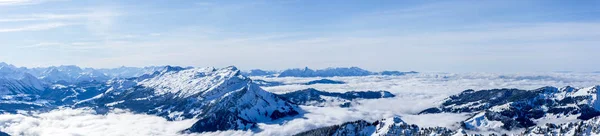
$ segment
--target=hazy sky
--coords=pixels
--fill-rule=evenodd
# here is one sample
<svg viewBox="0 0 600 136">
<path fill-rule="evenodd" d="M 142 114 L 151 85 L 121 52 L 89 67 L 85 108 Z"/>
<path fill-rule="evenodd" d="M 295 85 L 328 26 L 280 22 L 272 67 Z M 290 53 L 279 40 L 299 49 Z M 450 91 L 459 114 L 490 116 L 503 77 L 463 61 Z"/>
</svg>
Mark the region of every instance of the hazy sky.
<svg viewBox="0 0 600 136">
<path fill-rule="evenodd" d="M 257 68 L 268 69 L 281 69 L 306 66 L 316 68 L 347 66 L 357 66 L 372 70 L 405 70 L 459 72 L 522 72 L 545 71 L 600 71 L 600 0 L 569 1 L 565 0 L 430 1 L 425 0 L 407 1 L 289 0 L 265 1 L 251 0 L 247 1 L 123 0 L 119 1 L 99 0 L 0 0 L 0 61 L 27 67 L 72 64 L 88 67 L 148 66 L 153 65 L 213 66 L 218 67 L 235 65 L 243 69 Z"/>
</svg>

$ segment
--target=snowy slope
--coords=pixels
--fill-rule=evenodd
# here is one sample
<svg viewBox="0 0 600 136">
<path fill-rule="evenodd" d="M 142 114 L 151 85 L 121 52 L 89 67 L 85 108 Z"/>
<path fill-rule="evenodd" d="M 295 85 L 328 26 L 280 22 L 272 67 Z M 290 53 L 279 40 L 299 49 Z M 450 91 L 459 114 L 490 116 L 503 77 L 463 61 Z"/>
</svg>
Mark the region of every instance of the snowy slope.
<svg viewBox="0 0 600 136">
<path fill-rule="evenodd" d="M 151 74 L 155 72 L 156 71 L 161 71 L 167 66 L 159 66 L 139 67 L 129 67 L 121 66 L 123 67 L 113 68 L 108 68 L 96 69 L 96 70 L 106 74 L 108 76 L 114 78 L 125 78 L 138 77 L 147 74 Z"/>
<path fill-rule="evenodd" d="M 542 126 L 537 126 L 529 129 L 524 132 L 523 135 L 530 136 L 558 135 L 581 136 L 600 135 L 600 117 L 596 117 L 585 121 L 572 122 L 560 124 L 555 124 L 551 123 L 540 125 Z"/>
<path fill-rule="evenodd" d="M 63 83 L 63 84 L 80 82 L 87 81 L 105 81 L 111 78 L 104 73 L 91 68 L 87 68 L 83 69 L 77 66 L 71 65 L 64 65 L 62 66 L 54 66 L 43 68 L 37 68 L 27 69 L 27 72 L 34 75 L 42 80 L 52 83 Z"/>
<path fill-rule="evenodd" d="M 445 112 L 454 113 L 469 112 L 478 113 L 463 122 L 464 128 L 468 130 L 482 131 L 495 130 L 495 131 L 521 129 L 544 124 L 538 124 L 538 122 L 567 121 L 587 120 L 596 117 L 600 115 L 600 110 L 598 107 L 599 100 L 597 99 L 599 86 L 588 87 L 584 88 L 575 88 L 568 86 L 563 88 L 545 87 L 533 90 L 503 89 L 484 90 L 478 91 L 468 90 L 458 95 L 451 96 L 443 102 L 440 107 L 427 109 L 421 114 Z"/>
<path fill-rule="evenodd" d="M 383 119 L 373 122 L 372 123 L 362 120 L 352 122 L 348 122 L 343 124 L 320 128 L 296 134 L 296 136 L 311 136 L 315 135 L 328 136 L 388 136 L 402 136 L 425 135 L 435 136 L 437 135 L 446 136 L 458 133 L 449 129 L 440 127 L 426 128 L 421 128 L 413 124 L 409 124 L 405 122 L 399 117 L 395 115 L 395 117 Z"/>
<path fill-rule="evenodd" d="M 19 69 L 11 65 L 0 65 L 0 95 L 19 94 L 34 94 L 43 91 L 44 87 L 42 82 L 35 77 L 30 74 L 26 73 Z"/>
<path fill-rule="evenodd" d="M 287 116 L 299 114 L 297 107 L 281 99 L 274 94 L 262 90 L 259 86 L 254 84 L 250 79 L 240 74 L 240 71 L 234 67 L 228 67 L 219 69 L 211 68 L 194 68 L 190 69 L 174 68 L 167 69 L 144 78 L 116 81 L 112 81 L 113 86 L 104 93 L 94 98 L 88 103 L 82 103 L 81 106 L 92 105 L 101 105 L 111 108 L 125 108 L 138 112 L 159 115 L 171 120 L 178 120 L 192 118 L 197 118 L 201 120 L 192 127 L 186 131 L 190 132 L 200 132 L 235 129 L 238 130 L 246 130 L 255 128 L 257 122 L 264 122 L 271 121 Z"/>
<path fill-rule="evenodd" d="M 202 98 L 209 99 L 224 95 L 224 94 L 233 89 L 238 89 L 244 87 L 245 83 L 249 82 L 249 78 L 240 75 L 235 71 L 239 71 L 234 67 L 230 67 L 218 70 L 214 68 L 198 68 L 174 72 L 169 72 L 157 77 L 146 80 L 139 83 L 142 86 L 150 88 L 154 88 L 157 95 L 174 94 L 181 98 L 191 97 L 193 95 L 201 95 Z"/>
</svg>

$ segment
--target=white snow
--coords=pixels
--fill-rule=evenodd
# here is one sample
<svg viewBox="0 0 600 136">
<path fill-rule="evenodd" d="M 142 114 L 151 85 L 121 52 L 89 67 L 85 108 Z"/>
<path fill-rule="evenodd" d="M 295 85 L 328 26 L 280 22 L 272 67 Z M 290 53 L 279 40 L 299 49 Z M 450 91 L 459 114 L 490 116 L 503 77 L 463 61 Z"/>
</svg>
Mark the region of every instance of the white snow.
<svg viewBox="0 0 600 136">
<path fill-rule="evenodd" d="M 166 94 L 169 93 L 176 94 L 180 97 L 185 98 L 197 94 L 202 94 L 207 97 L 216 96 L 222 96 L 225 92 L 219 92 L 219 90 L 231 90 L 222 87 L 239 88 L 245 85 L 244 80 L 249 80 L 244 77 L 240 75 L 235 75 L 240 71 L 234 68 L 236 67 L 230 67 L 221 69 L 217 69 L 210 67 L 205 68 L 197 68 L 180 71 L 175 71 L 164 73 L 164 75 L 158 76 L 154 78 L 147 79 L 139 83 L 141 85 L 152 88 L 155 88 L 158 95 Z M 234 85 L 236 83 L 240 84 Z"/>
<path fill-rule="evenodd" d="M 472 118 L 465 121 L 466 127 L 470 130 L 477 130 L 488 131 L 488 129 L 491 129 L 500 128 L 504 125 L 502 122 L 498 121 L 488 120 L 485 116 L 485 112 L 480 112 Z"/>
</svg>

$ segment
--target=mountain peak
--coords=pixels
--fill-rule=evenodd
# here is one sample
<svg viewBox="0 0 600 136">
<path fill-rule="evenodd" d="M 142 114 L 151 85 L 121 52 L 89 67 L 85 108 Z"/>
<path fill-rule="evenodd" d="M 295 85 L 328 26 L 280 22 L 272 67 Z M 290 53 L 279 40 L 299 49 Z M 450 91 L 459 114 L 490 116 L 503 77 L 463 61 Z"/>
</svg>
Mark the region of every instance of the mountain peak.
<svg viewBox="0 0 600 136">
<path fill-rule="evenodd" d="M 238 69 L 234 67 L 229 67 L 218 69 L 211 67 L 206 67 L 204 68 L 195 68 L 182 70 L 173 68 L 168 68 L 165 70 L 174 70 L 176 71 L 163 72 L 161 76 L 154 77 L 140 82 L 141 85 L 146 87 L 155 88 L 159 94 L 164 94 L 168 93 L 175 94 L 180 97 L 184 97 L 197 96 L 201 94 L 208 94 L 214 91 L 223 90 L 222 87 L 234 85 L 242 86 L 250 82 L 250 79 L 240 74 Z"/>
<path fill-rule="evenodd" d="M 4 62 L 0 62 L 0 67 L 9 66 L 10 66 L 10 65 Z"/>
<path fill-rule="evenodd" d="M 559 90 L 563 92 L 572 92 L 578 88 L 575 88 L 571 86 L 566 86 L 559 89 Z"/>
<path fill-rule="evenodd" d="M 232 65 L 233 66 L 229 66 L 224 69 L 234 70 L 232 71 L 238 71 L 238 68 Z"/>
<path fill-rule="evenodd" d="M 135 87 L 109 91 L 100 96 L 93 103 L 100 103 L 108 107 L 127 108 L 135 111 L 158 115 L 166 118 L 170 120 L 176 120 L 190 118 L 196 118 L 200 120 L 186 131 L 191 132 L 203 132 L 235 129 L 236 130 L 247 130 L 257 127 L 257 122 L 266 122 L 276 120 L 281 118 L 299 114 L 298 107 L 280 98 L 274 94 L 264 90 L 252 82 L 250 78 L 242 75 L 236 67 L 230 66 L 231 67 L 219 68 L 208 67 L 202 68 L 193 68 L 163 73 L 141 80 Z M 150 106 L 140 106 L 140 104 L 145 105 Z"/>
<path fill-rule="evenodd" d="M 184 70 L 186 69 L 181 67 L 168 65 L 163 67 L 165 68 L 159 73 L 165 73 L 175 71 L 179 71 Z"/>
</svg>

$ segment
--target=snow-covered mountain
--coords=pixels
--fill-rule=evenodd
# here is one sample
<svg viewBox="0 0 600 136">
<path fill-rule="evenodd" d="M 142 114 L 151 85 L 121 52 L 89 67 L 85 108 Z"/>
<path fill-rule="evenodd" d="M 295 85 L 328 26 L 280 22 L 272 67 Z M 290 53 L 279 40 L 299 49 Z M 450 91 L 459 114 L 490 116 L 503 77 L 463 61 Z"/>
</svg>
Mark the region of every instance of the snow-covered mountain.
<svg viewBox="0 0 600 136">
<path fill-rule="evenodd" d="M 34 94 L 39 93 L 44 90 L 44 86 L 42 82 L 31 74 L 27 73 L 20 69 L 8 64 L 2 63 L 0 66 L 0 95 L 4 95 L 27 94 Z"/>
<path fill-rule="evenodd" d="M 253 83 L 254 83 L 260 86 L 264 87 L 279 86 L 284 85 L 286 84 L 282 82 L 272 81 L 268 81 L 257 79 L 253 79 Z"/>
<path fill-rule="evenodd" d="M 27 68 L 24 67 L 18 68 L 12 65 L 7 64 L 3 62 L 0 62 L 0 67 L 10 67 L 15 70 L 21 72 L 30 74 L 39 79 L 45 82 L 52 83 L 68 84 L 80 82 L 101 81 L 103 82 L 115 78 L 128 78 L 137 77 L 148 74 L 152 74 L 156 71 L 162 71 L 166 66 L 135 67 L 129 67 L 107 68 L 96 69 L 92 68 L 83 68 L 73 65 L 66 65 L 45 67 Z"/>
<path fill-rule="evenodd" d="M 462 122 L 462 126 L 467 130 L 480 131 L 487 131 L 491 130 L 496 131 L 522 129 L 536 126 L 538 122 L 545 122 L 557 120 L 569 120 L 573 121 L 590 119 L 600 115 L 600 102 L 598 98 L 600 86 L 596 86 L 584 88 L 575 88 L 567 86 L 562 88 L 549 87 L 545 87 L 533 90 L 505 89 L 497 89 L 476 91 L 470 90 L 465 91 L 458 95 L 451 96 L 447 99 L 438 107 L 425 110 L 421 114 L 446 112 L 451 113 L 475 113 L 472 117 Z"/>
<path fill-rule="evenodd" d="M 123 67 L 113 68 L 106 68 L 98 69 L 96 70 L 106 74 L 108 76 L 114 78 L 125 78 L 138 77 L 147 74 L 151 74 L 155 72 L 156 71 L 161 71 L 167 66 L 159 66 L 139 67 L 129 67 L 121 66 Z"/>
<path fill-rule="evenodd" d="M 73 83 L 87 81 L 105 81 L 111 78 L 106 75 L 106 74 L 101 72 L 94 69 L 89 68 L 83 69 L 77 66 L 71 65 L 65 65 L 61 66 L 53 66 L 45 68 L 33 68 L 28 71 L 35 75 L 39 78 L 45 81 L 52 83 L 60 83 L 64 84 L 69 83 Z"/>
<path fill-rule="evenodd" d="M 27 69 L 27 73 L 28 72 L 37 77 L 43 80 L 53 83 L 63 83 L 61 84 L 70 83 L 84 82 L 97 81 L 106 81 L 110 79 L 117 78 L 127 78 L 138 77 L 147 74 L 151 74 L 157 71 L 163 70 L 166 66 L 155 66 L 139 68 L 137 67 L 129 67 L 107 68 L 98 69 L 90 68 L 81 68 L 77 66 L 71 65 L 64 65 L 62 66 L 57 66 L 43 67 Z"/>
<path fill-rule="evenodd" d="M 502 134 L 507 133 L 514 135 L 525 135 L 529 136 L 540 135 L 575 135 L 579 136 L 594 135 L 600 135 L 600 119 L 598 105 L 599 86 L 595 86 L 582 88 L 576 88 L 568 86 L 560 88 L 547 87 L 531 90 L 507 89 L 496 89 L 475 91 L 473 90 L 467 90 L 457 95 L 452 96 L 442 101 L 439 107 L 430 108 L 420 113 L 423 114 L 450 113 L 471 113 L 471 117 L 458 123 L 461 127 L 452 129 L 443 127 L 427 128 L 420 128 L 415 125 L 409 125 L 403 121 L 398 117 L 377 121 L 373 123 L 361 120 L 328 127 L 320 128 L 301 133 L 296 135 L 440 135 L 444 136 L 451 135 L 478 135 L 482 133 Z"/>
<path fill-rule="evenodd" d="M 41 81 L 35 77 L 28 73 L 26 73 L 21 69 L 4 63 L 0 63 L 0 113 L 14 113 L 19 110 L 23 110 L 34 109 L 44 107 L 48 105 L 48 101 L 40 99 L 38 94 L 41 94 L 45 89 L 45 84 Z"/>
<path fill-rule="evenodd" d="M 593 118 L 588 120 L 575 122 L 571 122 L 560 124 L 556 124 L 550 123 L 539 126 L 533 127 L 526 130 L 523 134 L 524 135 L 530 136 L 543 135 L 551 135 L 556 136 L 554 135 L 568 136 L 566 135 L 573 136 L 583 136 L 600 135 L 600 117 L 595 117 Z"/>
<path fill-rule="evenodd" d="M 254 69 L 246 72 L 242 72 L 243 75 L 248 76 L 275 76 L 273 75 L 280 73 L 276 71 L 270 71 L 258 69 Z"/>
<path fill-rule="evenodd" d="M 94 71 L 98 70 L 83 69 L 73 66 L 66 66 L 43 68 L 32 70 L 17 68 L 11 65 L 1 65 L 0 70 L 0 90 L 2 94 L 0 101 L 0 112 L 7 112 L 14 113 L 20 110 L 31 110 L 50 109 L 63 106 L 86 107 L 92 107 L 100 113 L 109 109 L 116 108 L 128 109 L 135 112 L 157 115 L 172 120 L 195 118 L 200 120 L 186 132 L 199 132 L 225 130 L 246 130 L 256 128 L 256 123 L 273 121 L 281 118 L 299 114 L 300 110 L 297 106 L 286 101 L 274 94 L 263 90 L 249 78 L 242 75 L 236 67 L 230 67 L 218 69 L 212 68 L 187 68 L 167 66 L 160 68 L 154 68 L 153 72 L 133 78 L 115 78 L 104 81 L 97 78 L 86 78 L 91 80 L 79 80 L 85 75 L 94 75 Z M 40 79 L 26 72 L 39 70 Z"/>
<path fill-rule="evenodd" d="M 199 132 L 225 130 L 235 129 L 236 130 L 247 130 L 257 127 L 256 123 L 276 120 L 280 118 L 299 114 L 299 108 L 292 104 L 286 101 L 281 99 L 276 95 L 265 91 L 255 84 L 248 78 L 240 74 L 240 71 L 234 67 L 229 67 L 220 69 L 210 68 L 196 68 L 188 69 L 172 67 L 151 75 L 144 77 L 111 81 L 113 85 L 104 93 L 84 102 L 77 104 L 80 106 L 94 105 L 109 108 L 122 108 L 131 110 L 137 112 L 153 114 L 164 117 L 170 120 L 178 120 L 190 118 L 197 118 L 200 120 L 186 131 L 191 132 Z"/>
<path fill-rule="evenodd" d="M 462 134 L 447 128 L 440 127 L 426 128 L 421 128 L 413 124 L 409 124 L 404 122 L 400 117 L 396 116 L 395 117 L 383 119 L 373 122 L 369 122 L 362 120 L 352 122 L 348 122 L 343 124 L 320 128 L 300 133 L 294 136 L 359 136 L 438 136 L 449 136 L 457 134 L 462 136 Z"/>
<path fill-rule="evenodd" d="M 112 108 L 121 108 L 140 113 L 152 114 L 164 117 L 170 120 L 177 120 L 195 118 L 201 120 L 186 131 L 189 132 L 200 132 L 235 129 L 240 130 L 246 130 L 256 128 L 256 123 L 273 121 L 281 118 L 299 114 L 300 110 L 297 106 L 286 101 L 274 94 L 263 90 L 249 78 L 242 75 L 236 67 L 229 67 L 220 69 L 210 68 L 187 68 L 167 66 L 160 68 L 150 68 L 158 71 L 149 71 L 139 77 L 125 78 L 115 78 L 111 79 L 99 70 L 89 69 L 84 69 L 74 66 L 65 66 L 29 69 L 19 68 L 4 63 L 0 68 L 0 90 L 2 96 L 0 100 L 0 112 L 9 112 L 14 113 L 19 110 L 31 110 L 50 109 L 63 106 L 86 107 L 93 107 L 100 113 Z M 36 74 L 39 79 L 34 76 L 28 72 Z"/>
</svg>

